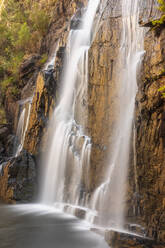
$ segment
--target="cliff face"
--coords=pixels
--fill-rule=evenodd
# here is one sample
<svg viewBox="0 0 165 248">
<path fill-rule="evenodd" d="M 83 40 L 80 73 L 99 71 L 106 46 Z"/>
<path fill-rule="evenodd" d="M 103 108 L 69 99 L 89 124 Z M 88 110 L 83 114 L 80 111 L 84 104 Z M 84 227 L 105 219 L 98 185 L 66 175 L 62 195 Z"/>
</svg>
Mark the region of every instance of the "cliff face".
<svg viewBox="0 0 165 248">
<path fill-rule="evenodd" d="M 136 166 L 137 170 L 138 193 L 139 197 L 138 202 L 138 213 L 139 215 L 147 226 L 148 231 L 148 235 L 162 241 L 165 240 L 164 220 L 165 220 L 164 210 L 165 206 L 164 203 L 165 187 L 164 183 L 165 169 L 164 167 L 165 163 L 165 142 L 164 113 L 165 109 L 164 100 L 158 90 L 164 84 L 165 80 L 164 67 L 165 69 L 165 56 L 164 52 L 165 46 L 165 30 L 163 30 L 159 37 L 155 37 L 154 32 L 147 32 L 145 38 L 145 46 L 146 54 L 145 54 L 141 73 L 142 77 L 139 81 L 139 90 L 137 95 L 136 108 L 136 153 L 137 159 Z"/>
<path fill-rule="evenodd" d="M 165 84 L 165 30 L 162 31 L 158 38 L 152 30 L 146 30 L 145 39 L 145 53 L 141 71 L 138 76 L 138 91 L 136 99 L 135 128 L 135 151 L 136 159 L 130 164 L 128 196 L 127 203 L 127 217 L 130 222 L 138 221 L 136 222 L 145 228 L 147 236 L 154 239 L 159 242 L 165 242 L 165 216 L 164 212 L 165 208 L 165 186 L 164 182 L 165 174 L 165 129 L 164 125 L 165 117 L 165 113 L 164 101 L 158 91 L 159 87 Z M 24 151 L 19 157 L 4 164 L 0 181 L 0 197 L 8 202 L 23 200 L 31 200 L 36 187 L 36 177 L 35 162 L 33 158 L 30 154 L 37 156 L 41 151 L 45 151 L 46 131 L 46 126 L 58 99 L 58 92 L 66 43 L 70 25 L 77 26 L 78 18 L 73 19 L 70 23 L 71 16 L 76 13 L 76 17 L 81 16 L 81 8 L 87 1 L 64 1 L 58 0 L 54 15 L 55 17 L 51 24 L 47 35 L 43 41 L 41 48 L 42 52 L 47 52 L 50 56 L 56 49 L 56 56 L 54 68 L 44 69 L 38 73 L 38 68 L 33 72 L 33 76 L 25 82 L 27 82 L 22 92 L 22 98 L 31 96 L 34 93 L 29 121 L 25 138 L 24 147 L 28 152 Z M 101 20 L 101 25 L 97 34 L 89 51 L 89 64 L 88 68 L 89 72 L 88 99 L 88 121 L 86 127 L 87 134 L 92 138 L 91 164 L 87 182 L 84 178 L 84 183 L 88 192 L 92 192 L 99 184 L 103 179 L 109 155 L 108 152 L 114 141 L 112 137 L 118 115 L 116 102 L 118 101 L 118 86 L 115 81 L 120 72 L 118 68 L 118 58 L 121 35 L 121 18 L 120 1 L 107 1 L 107 5 Z M 142 7 L 141 20 L 146 23 L 151 18 L 156 17 L 160 15 L 155 6 L 156 1 L 147 0 L 144 7 L 142 2 Z M 138 241 L 134 243 L 132 241 L 125 247 L 152 247 L 150 242 L 145 246 Z M 115 244 L 117 248 L 122 244 L 122 238 L 118 234 L 110 236 L 116 237 L 121 243 Z M 109 243 L 109 233 L 107 234 L 107 239 Z M 127 246 L 131 244 L 135 246 Z M 124 239 L 129 238 L 124 236 Z"/>
<path fill-rule="evenodd" d="M 165 33 L 163 29 L 159 37 L 152 30 L 146 29 L 145 38 L 145 53 L 141 71 L 138 75 L 138 91 L 136 99 L 135 129 L 136 135 L 136 142 L 135 151 L 136 161 L 131 163 L 128 177 L 130 182 L 128 191 L 127 214 L 128 221 L 139 224 L 146 229 L 147 236 L 161 242 L 165 242 L 164 223 L 164 167 L 165 159 L 164 110 L 164 101 L 158 91 L 159 88 L 164 85 L 165 78 L 164 67 L 165 58 L 164 54 L 165 44 Z M 88 129 L 89 133 L 92 138 L 93 146 L 91 156 L 90 187 L 91 191 L 100 182 L 106 168 L 107 152 L 108 148 L 113 144 L 111 137 L 115 120 L 117 116 L 115 103 L 117 96 L 117 87 L 115 80 L 119 72 L 116 68 L 118 62 L 117 58 L 119 50 L 120 34 L 121 26 L 120 9 L 104 19 L 102 25 L 91 48 L 89 58 L 89 114 Z M 147 1 L 141 10 L 140 20 L 146 23 L 149 20 L 160 17 L 160 13 L 157 9 L 156 1 Z M 145 247 L 150 247 L 150 243 Z"/>
<path fill-rule="evenodd" d="M 113 142 L 111 138 L 114 129 L 115 120 L 117 116 L 116 108 L 117 90 L 116 80 L 117 72 L 118 52 L 120 44 L 120 32 L 116 31 L 121 29 L 121 18 L 117 16 L 112 18 L 111 16 L 107 15 L 100 28 L 97 34 L 89 53 L 89 77 L 88 100 L 88 109 L 89 113 L 88 120 L 88 124 L 87 128 L 89 135 L 92 139 L 91 165 L 90 170 L 90 184 L 89 186 L 90 190 L 95 189 L 98 184 L 102 181 L 108 156 L 108 151 L 109 147 Z"/>
</svg>

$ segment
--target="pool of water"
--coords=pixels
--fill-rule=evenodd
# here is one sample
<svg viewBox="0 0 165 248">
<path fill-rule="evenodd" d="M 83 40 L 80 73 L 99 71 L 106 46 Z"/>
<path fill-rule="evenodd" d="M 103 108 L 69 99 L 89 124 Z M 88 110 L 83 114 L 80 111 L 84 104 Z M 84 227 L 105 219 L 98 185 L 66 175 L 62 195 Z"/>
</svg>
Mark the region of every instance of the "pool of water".
<svg viewBox="0 0 165 248">
<path fill-rule="evenodd" d="M 62 213 L 52 207 L 42 205 L 32 204 L 25 205 L 18 205 L 14 206 L 0 205 L 0 248 L 109 248 L 102 237 L 90 231 L 90 227 L 88 224 L 73 217 Z"/>
</svg>

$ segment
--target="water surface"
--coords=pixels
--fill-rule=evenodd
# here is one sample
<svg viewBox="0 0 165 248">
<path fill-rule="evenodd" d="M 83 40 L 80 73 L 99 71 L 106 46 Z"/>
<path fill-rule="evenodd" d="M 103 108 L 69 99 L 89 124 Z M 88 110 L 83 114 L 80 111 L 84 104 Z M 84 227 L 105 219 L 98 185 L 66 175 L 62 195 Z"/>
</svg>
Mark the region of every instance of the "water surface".
<svg viewBox="0 0 165 248">
<path fill-rule="evenodd" d="M 22 205 L 12 206 L 0 205 L 0 248 L 66 248 L 108 248 L 108 246 L 105 242 L 102 237 L 90 231 L 89 230 L 89 226 L 85 223 L 77 219 L 70 216 L 57 211 L 52 207 L 48 207 L 41 205 L 35 205 L 29 204 L 27 205 Z"/>
</svg>

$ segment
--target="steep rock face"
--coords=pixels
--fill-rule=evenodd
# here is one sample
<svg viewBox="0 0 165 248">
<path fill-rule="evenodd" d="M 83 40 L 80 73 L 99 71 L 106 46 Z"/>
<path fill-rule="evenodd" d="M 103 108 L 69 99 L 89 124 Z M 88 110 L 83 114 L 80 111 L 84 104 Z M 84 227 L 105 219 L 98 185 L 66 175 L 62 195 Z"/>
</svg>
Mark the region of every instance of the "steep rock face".
<svg viewBox="0 0 165 248">
<path fill-rule="evenodd" d="M 133 158 L 133 147 L 131 151 L 132 154 L 129 175 L 129 184 L 127 196 L 127 220 L 131 222 L 140 224 L 142 228 L 146 229 L 146 235 L 161 243 L 165 243 L 164 212 L 164 174 L 165 172 L 163 166 L 165 162 L 164 143 L 165 135 L 164 126 L 165 112 L 164 102 L 158 90 L 165 82 L 164 64 L 165 34 L 163 30 L 160 37 L 156 37 L 154 32 L 148 31 L 145 35 L 145 48 L 146 52 L 142 66 L 142 71 L 138 74 L 139 88 L 136 101 L 136 114 L 135 121 L 136 125 L 135 129 L 136 131 L 135 158 Z M 117 96 L 117 86 L 115 80 L 119 72 L 116 68 L 118 52 L 120 41 L 120 32 L 121 28 L 120 11 L 117 10 L 118 15 L 113 14 L 113 18 L 109 17 L 102 19 L 102 25 L 94 41 L 89 53 L 89 86 L 88 93 L 89 109 L 87 130 L 92 139 L 91 166 L 89 174 L 90 181 L 86 186 L 90 192 L 101 182 L 106 169 L 106 165 L 108 149 L 114 143 L 111 138 L 114 123 L 117 116 L 115 103 Z M 140 17 L 143 22 L 147 22 L 160 16 L 160 12 L 157 9 L 157 2 L 148 0 L 143 7 L 141 13 Z M 116 237 L 120 242 L 115 247 L 120 247 L 122 243 L 120 236 Z M 143 245 L 138 247 L 151 247 Z M 139 245 L 135 241 L 134 246 Z M 125 247 L 130 247 L 131 243 Z"/>
<path fill-rule="evenodd" d="M 28 129 L 26 133 L 25 141 L 24 145 L 25 149 L 29 151 L 30 153 L 35 154 L 38 152 L 44 129 L 45 128 L 49 118 L 49 114 L 51 110 L 50 106 L 54 107 L 53 106 L 54 100 L 55 84 L 54 80 L 52 80 L 51 76 L 52 72 L 45 72 L 45 74 L 40 73 L 38 76 L 37 81 L 35 92 L 35 94 L 33 98 L 30 117 L 29 122 Z M 50 73 L 49 77 L 45 81 L 44 77 L 49 73 Z"/>
<path fill-rule="evenodd" d="M 89 75 L 88 98 L 88 121 L 87 130 L 89 135 L 92 139 L 91 164 L 89 174 L 89 179 L 90 181 L 88 187 L 90 191 L 96 188 L 102 180 L 105 173 L 108 155 L 109 146 L 111 146 L 113 142 L 111 138 L 113 131 L 115 121 L 117 116 L 116 107 L 117 91 L 117 87 L 116 80 L 118 67 L 116 66 L 118 62 L 118 54 L 120 45 L 120 41 L 121 19 L 119 15 L 117 10 L 115 10 L 115 13 L 110 13 L 106 11 L 108 9 L 113 9 L 112 7 L 113 1 L 109 1 L 107 5 L 101 23 L 101 26 L 90 49 L 89 54 Z"/>
<path fill-rule="evenodd" d="M 165 30 L 163 30 L 160 36 L 156 37 L 154 33 L 150 31 L 146 34 L 145 41 L 145 48 L 146 52 L 142 68 L 142 80 L 139 81 L 139 88 L 136 105 L 136 143 L 137 159 L 136 166 L 137 170 L 138 194 L 139 196 L 137 206 L 139 208 L 138 213 L 141 219 L 147 227 L 148 232 L 148 236 L 156 239 L 160 241 L 165 241 L 165 216 L 164 212 L 165 208 L 165 187 L 164 183 L 165 173 L 165 156 L 164 115 L 165 107 L 164 100 L 158 90 L 165 83 L 165 75 L 164 71 L 165 65 Z"/>
</svg>

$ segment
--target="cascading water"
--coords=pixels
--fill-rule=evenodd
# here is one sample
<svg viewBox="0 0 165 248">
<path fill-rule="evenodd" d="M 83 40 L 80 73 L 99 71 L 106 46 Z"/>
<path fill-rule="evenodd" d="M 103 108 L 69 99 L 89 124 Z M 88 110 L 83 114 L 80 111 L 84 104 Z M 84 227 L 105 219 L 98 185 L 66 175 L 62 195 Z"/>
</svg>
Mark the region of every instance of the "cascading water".
<svg viewBox="0 0 165 248">
<path fill-rule="evenodd" d="M 83 198 L 82 171 L 84 167 L 89 168 L 89 161 L 91 146 L 90 138 L 84 134 L 83 127 L 87 118 L 87 112 L 86 103 L 87 99 L 88 67 L 88 50 L 91 44 L 93 36 L 98 26 L 94 24 L 95 17 L 100 1 L 101 0 L 90 0 L 80 25 L 77 30 L 71 30 L 68 39 L 66 60 L 63 72 L 62 86 L 59 103 L 55 110 L 50 125 L 52 131 L 53 129 L 51 144 L 50 143 L 47 159 L 47 164 L 44 172 L 45 176 L 41 197 L 42 202 L 48 204 L 55 203 L 56 207 L 63 208 L 67 206 L 72 206 L 72 208 L 82 204 Z"/>
<path fill-rule="evenodd" d="M 14 157 L 17 157 L 19 155 L 23 148 L 26 132 L 28 127 L 30 114 L 32 101 L 32 97 L 31 97 L 19 102 L 21 103 L 20 104 L 21 111 L 20 116 L 18 122 L 16 134 L 14 145 Z"/>
<path fill-rule="evenodd" d="M 120 74 L 116 81 L 119 86 L 119 111 L 118 120 L 115 126 L 114 137 L 114 145 L 111 147 L 109 163 L 103 183 L 96 189 L 91 199 L 90 205 L 94 210 L 98 210 L 100 218 L 100 224 L 105 225 L 119 227 L 123 227 L 124 221 L 124 217 L 125 203 L 124 205 L 127 181 L 127 177 L 130 159 L 130 150 L 132 139 L 132 133 L 134 113 L 135 103 L 135 99 L 137 91 L 137 73 L 144 53 L 143 44 L 144 29 L 138 26 L 139 12 L 139 4 L 138 0 L 122 0 L 122 30 L 121 45 L 119 53 L 119 61 L 120 69 L 119 67 Z"/>
<path fill-rule="evenodd" d="M 57 207 L 75 214 L 75 209 L 81 209 L 87 212 L 86 219 L 93 223 L 97 214 L 98 216 L 99 224 L 109 226 L 122 227 L 124 220 L 124 201 L 126 189 L 128 169 L 130 158 L 130 149 L 132 138 L 132 134 L 135 100 L 137 89 L 137 71 L 140 65 L 142 56 L 144 52 L 143 47 L 143 29 L 138 26 L 139 11 L 138 0 L 122 0 L 122 31 L 120 53 L 118 60 L 120 74 L 116 80 L 119 90 L 118 94 L 119 104 L 119 113 L 113 136 L 115 141 L 110 153 L 109 165 L 102 183 L 89 198 L 87 193 L 83 190 L 83 175 L 85 170 L 89 169 L 90 163 L 91 142 L 89 137 L 85 135 L 85 131 L 83 127 L 87 119 L 87 110 L 88 66 L 88 53 L 92 40 L 92 35 L 96 32 L 97 28 L 94 24 L 96 14 L 100 1 L 94 1 L 90 0 L 86 11 L 78 29 L 71 30 L 69 34 L 66 52 L 66 58 L 61 85 L 61 92 L 59 102 L 53 114 L 52 120 L 50 122 L 50 131 L 51 141 L 48 147 L 47 156 L 44 165 L 44 179 L 42 183 L 41 202 L 45 204 L 53 204 Z M 98 26 L 99 17 L 96 22 Z M 111 207 L 107 211 L 107 206 Z"/>
</svg>

